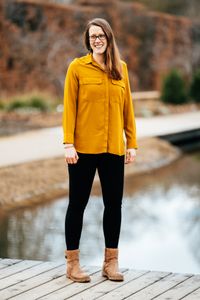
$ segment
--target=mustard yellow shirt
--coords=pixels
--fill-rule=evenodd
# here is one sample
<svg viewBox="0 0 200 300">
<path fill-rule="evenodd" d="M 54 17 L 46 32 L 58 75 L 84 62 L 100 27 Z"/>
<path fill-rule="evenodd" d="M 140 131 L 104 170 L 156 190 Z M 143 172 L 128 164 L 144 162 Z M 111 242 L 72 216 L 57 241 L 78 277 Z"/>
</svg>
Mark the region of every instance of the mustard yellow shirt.
<svg viewBox="0 0 200 300">
<path fill-rule="evenodd" d="M 107 74 L 98 63 L 94 61 L 91 53 L 79 58 L 75 58 L 70 64 L 68 68 L 65 80 L 64 93 L 63 128 L 64 138 L 63 143 L 73 143 L 77 152 L 84 153 L 89 153 L 94 154 L 106 152 L 121 155 L 125 155 L 125 148 L 137 148 L 136 135 L 136 128 L 134 116 L 134 112 L 126 62 L 122 61 L 123 71 L 123 76 L 122 80 L 116 80 L 109 78 Z"/>
</svg>

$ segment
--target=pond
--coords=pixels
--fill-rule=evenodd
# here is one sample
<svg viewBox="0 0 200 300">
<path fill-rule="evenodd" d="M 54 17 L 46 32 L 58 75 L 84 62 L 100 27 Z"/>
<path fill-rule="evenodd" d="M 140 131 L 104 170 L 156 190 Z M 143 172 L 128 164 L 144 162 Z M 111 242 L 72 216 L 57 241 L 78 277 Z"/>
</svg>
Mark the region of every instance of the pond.
<svg viewBox="0 0 200 300">
<path fill-rule="evenodd" d="M 119 247 L 120 266 L 136 269 L 170 271 L 184 273 L 200 273 L 200 153 L 194 153 L 185 155 L 169 166 L 140 175 L 126 178 L 122 212 L 122 226 Z M 68 198 L 66 197 L 45 204 L 9 212 L 0 211 L 0 257 L 4 257 L 39 260 L 56 260 L 63 261 L 65 248 L 64 235 L 64 221 Z M 101 265 L 103 260 L 104 244 L 102 225 L 103 205 L 99 186 L 93 189 L 84 217 L 84 225 L 81 240 L 81 265 Z"/>
</svg>

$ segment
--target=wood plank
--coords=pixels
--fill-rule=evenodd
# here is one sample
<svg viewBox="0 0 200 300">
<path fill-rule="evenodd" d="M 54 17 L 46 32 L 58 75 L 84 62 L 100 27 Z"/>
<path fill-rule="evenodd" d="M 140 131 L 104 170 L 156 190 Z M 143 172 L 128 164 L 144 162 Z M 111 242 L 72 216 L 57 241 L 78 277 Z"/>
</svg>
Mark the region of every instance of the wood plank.
<svg viewBox="0 0 200 300">
<path fill-rule="evenodd" d="M 196 290 L 185 297 L 181 298 L 184 300 L 196 300 L 200 299 L 200 289 L 198 289 Z"/>
<path fill-rule="evenodd" d="M 10 266 L 6 268 L 1 270 L 0 277 L 0 279 L 2 279 L 16 273 L 20 272 L 25 269 L 27 269 L 33 266 L 34 265 L 40 264 L 42 262 L 38 261 L 24 260 L 26 261 L 20 261 L 20 262 Z"/>
<path fill-rule="evenodd" d="M 137 278 L 127 282 L 125 278 L 124 284 L 118 288 L 117 288 L 110 292 L 108 291 L 106 295 L 103 290 L 99 291 L 99 294 L 101 291 L 102 295 L 99 299 L 108 300 L 113 299 L 117 300 L 125 299 L 123 298 L 128 297 L 134 293 L 135 293 L 160 280 L 165 277 L 170 275 L 171 273 L 166 272 L 150 271 L 149 272 Z"/>
<path fill-rule="evenodd" d="M 70 300 L 72 299 L 74 300 L 78 298 L 78 299 L 85 300 L 90 300 L 98 298 L 98 297 L 111 292 L 112 290 L 119 289 L 127 283 L 148 273 L 149 272 L 145 270 L 139 271 L 129 270 L 124 273 L 125 281 L 119 282 L 112 281 L 105 279 L 107 278 L 101 277 L 104 278 L 102 281 L 92 287 L 82 292 L 79 291 L 79 294 L 76 294 L 72 297 L 70 297 Z M 63 298 L 61 298 L 62 299 L 66 299 L 67 297 Z M 67 293 L 68 296 L 68 291 L 66 291 Z M 61 297 L 57 298 L 58 300 Z M 93 277 L 92 280 L 93 282 Z"/>
<path fill-rule="evenodd" d="M 11 275 L 10 276 L 0 280 L 0 290 L 2 290 L 8 287 L 16 284 L 19 282 L 21 282 L 40 274 L 53 268 L 57 266 L 61 265 L 61 263 L 49 262 L 43 262 L 43 263 L 35 265 L 28 269 L 26 269 L 18 273 Z M 0 294 L 1 295 L 1 291 Z M 1 297 L 0 298 L 1 300 Z"/>
<path fill-rule="evenodd" d="M 64 274 L 58 278 L 51 278 L 51 281 L 49 281 L 39 286 L 19 295 L 15 297 L 15 300 L 25 300 L 29 299 L 30 300 L 37 299 L 57 290 L 64 287 L 68 287 L 69 285 L 76 284 L 67 278 L 66 277 L 66 272 L 64 269 Z M 99 270 L 99 268 L 95 268 L 95 272 L 97 270 Z M 50 299 L 50 297 L 47 298 Z"/>
<path fill-rule="evenodd" d="M 7 259 L 1 259 L 0 262 L 0 270 L 12 265 L 17 263 L 23 260 L 17 259 L 9 259 L 5 258 Z"/>
<path fill-rule="evenodd" d="M 100 268 L 96 268 L 96 271 L 95 268 L 91 274 L 90 270 L 91 272 L 90 268 L 86 271 L 91 275 L 92 279 L 91 282 L 85 283 L 76 283 L 69 280 L 71 283 L 70 285 L 64 286 L 59 289 L 57 289 L 49 294 L 47 294 L 43 297 L 39 299 L 43 300 L 49 299 L 53 300 L 56 299 L 62 300 L 60 299 L 65 299 L 69 297 L 73 296 L 73 295 L 85 290 L 85 289 L 89 289 L 96 284 L 106 280 L 101 275 L 101 273 Z"/>
<path fill-rule="evenodd" d="M 0 299 L 4 300 L 12 298 L 16 300 L 30 300 L 34 299 L 47 300 L 62 300 L 70 298 L 71 300 L 84 299 L 91 300 L 96 299 L 105 300 L 118 299 L 151 300 L 149 299 L 162 300 L 195 300 L 200 299 L 200 274 L 195 275 L 191 274 L 183 274 L 142 270 L 131 270 L 123 269 L 125 281 L 121 282 L 116 282 L 110 281 L 101 275 L 101 267 L 83 267 L 91 276 L 92 280 L 88 283 L 75 283 L 66 277 L 66 264 L 61 262 L 24 261 L 17 259 L 4 259 L 0 258 Z"/>
<path fill-rule="evenodd" d="M 58 300 L 69 298 L 67 297 L 73 298 L 73 295 L 76 295 L 81 292 L 87 290 L 89 290 L 94 286 L 107 280 L 106 279 L 105 277 L 102 277 L 100 268 L 96 269 L 97 272 L 93 273 L 91 277 L 91 282 L 87 283 L 74 283 L 68 286 L 55 291 L 50 294 L 45 295 L 45 296 L 39 299 L 43 300 L 47 300 L 50 298 L 51 300 L 55 300 L 60 299 Z M 124 273 L 126 270 L 127 269 L 123 269 Z M 91 271 L 91 269 L 88 270 Z"/>
<path fill-rule="evenodd" d="M 170 275 L 169 275 L 147 287 L 136 293 L 127 298 L 127 299 L 132 300 L 132 299 L 137 300 L 149 300 L 157 296 L 158 296 L 164 292 L 180 283 L 184 282 L 186 280 L 192 276 L 191 274 L 180 274 L 174 273 Z"/>
<path fill-rule="evenodd" d="M 200 275 L 191 276 L 193 277 L 188 278 L 188 279 L 172 288 L 158 297 L 157 296 L 156 300 L 179 299 L 180 299 L 192 292 L 198 288 L 200 288 Z"/>
<path fill-rule="evenodd" d="M 2 290 L 0 295 L 5 299 L 12 297 L 16 299 L 21 299 L 23 294 L 24 293 L 47 282 L 49 282 L 56 278 L 58 278 L 64 275 L 65 273 L 65 269 L 64 265 L 59 265 L 59 266 L 42 273 L 36 276 L 26 280 L 22 282 L 20 282 L 12 286 L 7 289 Z"/>
</svg>

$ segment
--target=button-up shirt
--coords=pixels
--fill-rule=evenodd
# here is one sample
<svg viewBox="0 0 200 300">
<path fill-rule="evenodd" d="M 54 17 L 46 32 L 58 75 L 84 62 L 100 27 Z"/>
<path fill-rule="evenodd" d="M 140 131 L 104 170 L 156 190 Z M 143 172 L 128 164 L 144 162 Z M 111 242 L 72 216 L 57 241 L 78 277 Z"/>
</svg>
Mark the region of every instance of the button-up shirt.
<svg viewBox="0 0 200 300">
<path fill-rule="evenodd" d="M 64 138 L 62 143 L 73 143 L 77 152 L 94 154 L 106 152 L 119 155 L 125 155 L 125 148 L 137 148 L 136 135 L 136 128 L 134 116 L 134 111 L 128 75 L 127 66 L 125 62 L 121 60 L 123 71 L 123 77 L 120 81 L 110 78 L 103 68 L 94 60 L 92 54 L 88 54 L 79 58 L 75 58 L 70 64 L 68 68 L 65 80 L 64 93 L 63 128 Z"/>
</svg>

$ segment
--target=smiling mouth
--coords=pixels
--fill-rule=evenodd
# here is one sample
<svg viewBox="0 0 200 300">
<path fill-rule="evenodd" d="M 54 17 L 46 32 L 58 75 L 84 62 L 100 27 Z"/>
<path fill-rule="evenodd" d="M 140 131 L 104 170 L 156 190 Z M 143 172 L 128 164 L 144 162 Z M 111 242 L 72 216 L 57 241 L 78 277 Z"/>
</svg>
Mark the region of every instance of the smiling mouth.
<svg viewBox="0 0 200 300">
<path fill-rule="evenodd" d="M 98 49 L 102 48 L 104 46 L 102 45 L 95 45 L 94 47 Z"/>
</svg>

